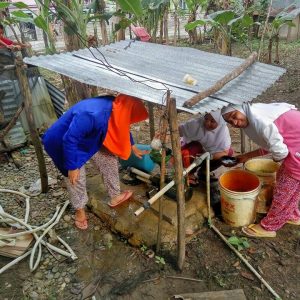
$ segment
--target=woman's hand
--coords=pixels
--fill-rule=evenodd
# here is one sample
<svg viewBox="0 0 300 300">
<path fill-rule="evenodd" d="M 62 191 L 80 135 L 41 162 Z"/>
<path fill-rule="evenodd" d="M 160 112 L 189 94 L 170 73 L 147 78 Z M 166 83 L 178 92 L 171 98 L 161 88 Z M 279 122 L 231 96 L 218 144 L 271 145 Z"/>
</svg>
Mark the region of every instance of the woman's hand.
<svg viewBox="0 0 300 300">
<path fill-rule="evenodd" d="M 68 177 L 70 181 L 71 184 L 74 185 L 76 184 L 79 179 L 80 174 L 80 170 L 78 169 L 74 169 L 76 170 L 69 170 L 68 173 Z"/>
<path fill-rule="evenodd" d="M 132 150 L 135 156 L 136 156 L 140 159 L 142 159 L 142 156 L 149 153 L 151 152 L 147 150 L 143 150 L 137 149 L 139 148 L 134 145 L 132 145 Z"/>
<path fill-rule="evenodd" d="M 249 158 L 247 155 L 243 154 L 241 155 L 239 155 L 234 158 L 236 158 L 238 163 L 245 163 Z"/>
</svg>

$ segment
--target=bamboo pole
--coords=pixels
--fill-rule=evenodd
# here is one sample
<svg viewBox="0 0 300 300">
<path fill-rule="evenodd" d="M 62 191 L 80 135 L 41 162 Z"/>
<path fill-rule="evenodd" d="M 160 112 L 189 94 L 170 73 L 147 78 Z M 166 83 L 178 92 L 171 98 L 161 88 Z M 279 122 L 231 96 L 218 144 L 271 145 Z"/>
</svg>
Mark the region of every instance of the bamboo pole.
<svg viewBox="0 0 300 300">
<path fill-rule="evenodd" d="M 175 185 L 175 181 L 173 179 L 172 181 L 168 183 L 165 187 L 158 192 L 151 198 L 142 206 L 134 212 L 135 217 L 136 216 L 138 216 L 141 214 L 147 209 L 155 202 L 164 194 Z M 194 161 L 190 166 L 183 170 L 183 176 L 185 176 L 192 170 L 196 167 L 200 165 L 207 157 L 208 156 L 210 156 L 209 152 L 205 152 L 205 153 L 198 157 L 196 157 Z"/>
<path fill-rule="evenodd" d="M 184 185 L 183 168 L 181 152 L 180 138 L 179 134 L 177 118 L 176 101 L 174 98 L 170 98 L 169 102 L 170 102 L 168 111 L 169 115 L 169 123 L 171 135 L 172 147 L 174 160 L 175 170 L 175 181 L 177 189 L 177 220 L 178 218 L 177 227 L 177 260 L 178 268 L 182 271 L 185 258 L 185 200 Z"/>
<path fill-rule="evenodd" d="M 190 99 L 184 102 L 183 106 L 189 108 L 193 106 L 205 98 L 215 93 L 221 89 L 229 82 L 237 77 L 256 61 L 257 56 L 257 52 L 253 52 L 244 62 L 232 71 L 219 80 L 211 87 L 201 92 L 194 96 Z"/>
<path fill-rule="evenodd" d="M 211 223 L 211 212 L 210 208 L 211 204 L 210 191 L 210 156 L 207 156 L 206 161 L 206 191 L 208 211 L 208 222 Z"/>
<path fill-rule="evenodd" d="M 162 224 L 163 208 L 163 204 L 164 196 L 162 195 L 159 199 L 159 212 L 158 221 L 157 234 L 156 253 L 159 254 L 161 249 L 161 240 Z M 163 146 L 163 148 L 161 152 L 161 157 L 160 176 L 160 189 L 164 189 L 163 188 L 165 185 L 165 177 L 166 169 L 165 164 L 166 154 L 166 150 Z M 166 123 L 164 126 L 166 127 L 167 126 L 167 121 L 163 122 Z"/>
<path fill-rule="evenodd" d="M 16 72 L 19 82 L 21 93 L 24 103 L 24 108 L 27 121 L 32 142 L 34 146 L 38 162 L 39 169 L 41 181 L 41 187 L 42 193 L 46 193 L 48 190 L 48 178 L 47 173 L 43 151 L 39 136 L 36 127 L 34 119 L 32 112 L 32 100 L 31 102 L 32 97 L 31 92 L 28 81 L 27 75 L 25 70 L 25 66 L 21 58 L 17 58 L 15 62 L 16 64 Z"/>
</svg>

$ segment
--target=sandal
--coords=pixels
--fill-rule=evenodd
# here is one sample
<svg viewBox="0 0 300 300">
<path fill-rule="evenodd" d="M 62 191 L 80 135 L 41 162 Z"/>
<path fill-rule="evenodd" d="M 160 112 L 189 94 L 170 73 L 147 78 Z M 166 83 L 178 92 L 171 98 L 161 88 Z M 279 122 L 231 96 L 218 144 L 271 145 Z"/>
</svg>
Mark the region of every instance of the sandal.
<svg viewBox="0 0 300 300">
<path fill-rule="evenodd" d="M 276 237 L 276 232 L 274 231 L 263 231 L 259 229 L 256 227 L 254 227 L 258 225 L 256 224 L 250 224 L 250 225 L 242 227 L 242 229 L 243 233 L 250 237 L 254 237 L 257 238 L 262 237 L 262 238 L 266 237 L 271 238 Z"/>
<path fill-rule="evenodd" d="M 133 194 L 133 191 L 127 190 L 128 191 L 124 191 L 121 195 L 123 194 L 124 195 L 118 202 L 114 204 L 108 203 L 109 206 L 112 207 L 112 208 L 117 206 L 129 199 Z"/>
<path fill-rule="evenodd" d="M 81 221 L 77 220 L 75 220 L 75 225 L 78 229 L 85 230 L 88 228 L 88 224 L 87 219 L 85 219 Z"/>
<path fill-rule="evenodd" d="M 298 225 L 299 227 L 300 223 L 300 218 L 299 220 L 295 221 L 297 220 L 293 221 L 295 220 L 290 220 L 285 223 L 293 225 Z"/>
</svg>

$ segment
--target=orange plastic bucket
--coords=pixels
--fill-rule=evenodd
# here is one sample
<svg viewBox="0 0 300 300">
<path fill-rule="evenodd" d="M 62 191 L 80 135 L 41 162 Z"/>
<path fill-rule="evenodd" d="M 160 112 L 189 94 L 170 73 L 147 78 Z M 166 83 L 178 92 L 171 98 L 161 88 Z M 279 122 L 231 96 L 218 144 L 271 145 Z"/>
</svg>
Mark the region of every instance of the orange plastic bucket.
<svg viewBox="0 0 300 300">
<path fill-rule="evenodd" d="M 256 213 L 256 209 L 257 197 L 259 193 L 260 189 L 260 181 L 258 177 L 254 174 L 244 170 L 231 170 L 220 176 L 219 181 L 219 185 L 221 197 L 221 206 L 222 216 L 225 222 L 230 225 L 234 227 L 249 225 L 255 221 Z"/>
</svg>

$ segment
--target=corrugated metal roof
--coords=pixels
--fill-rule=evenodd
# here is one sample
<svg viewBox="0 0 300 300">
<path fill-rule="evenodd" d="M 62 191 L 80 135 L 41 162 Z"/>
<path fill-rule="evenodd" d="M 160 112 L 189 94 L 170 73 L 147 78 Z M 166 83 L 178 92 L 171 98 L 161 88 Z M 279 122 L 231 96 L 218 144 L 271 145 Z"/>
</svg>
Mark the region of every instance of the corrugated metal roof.
<svg viewBox="0 0 300 300">
<path fill-rule="evenodd" d="M 272 8 L 279 8 L 284 9 L 290 6 L 299 7 L 300 7 L 300 1 L 298 0 L 273 0 L 272 4 Z"/>
<path fill-rule="evenodd" d="M 194 114 L 199 113 L 203 114 L 226 106 L 230 103 L 238 104 L 251 101 L 267 89 L 285 72 L 283 68 L 256 62 L 237 78 L 230 82 L 218 92 L 212 96 L 204 99 L 190 109 L 182 107 L 183 103 L 196 94 L 210 87 L 224 76 L 242 63 L 243 59 L 210 53 L 187 47 L 176 47 L 135 41 L 131 43 L 127 40 L 96 49 L 83 49 L 74 52 L 25 58 L 26 63 L 45 68 L 70 77 L 84 83 L 101 87 L 128 94 L 161 105 L 166 91 L 166 87 L 170 89 L 177 102 L 177 108 Z M 197 80 L 196 86 L 191 86 L 183 82 L 183 78 L 187 73 Z M 103 54 L 106 60 L 113 68 L 105 66 Z M 121 72 L 123 76 L 116 74 Z"/>
</svg>

